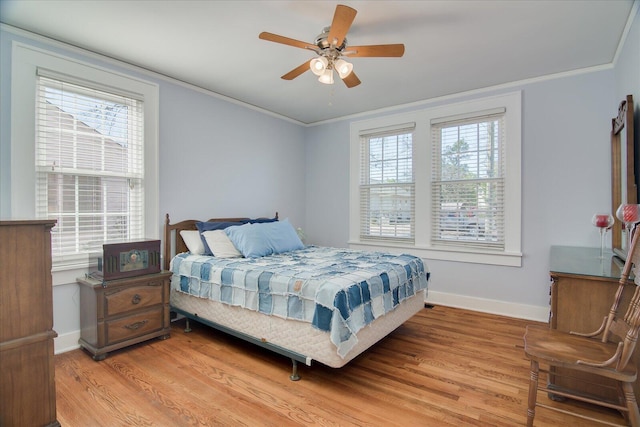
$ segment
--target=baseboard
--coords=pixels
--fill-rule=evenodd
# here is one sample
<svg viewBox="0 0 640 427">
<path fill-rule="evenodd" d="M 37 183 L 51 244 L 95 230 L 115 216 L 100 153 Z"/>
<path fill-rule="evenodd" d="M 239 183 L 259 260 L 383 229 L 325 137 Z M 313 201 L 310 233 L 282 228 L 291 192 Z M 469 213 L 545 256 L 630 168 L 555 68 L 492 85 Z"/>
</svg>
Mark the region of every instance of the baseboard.
<svg viewBox="0 0 640 427">
<path fill-rule="evenodd" d="M 80 330 L 76 330 L 78 331 L 73 331 L 60 335 L 54 339 L 54 353 L 57 354 L 64 353 L 69 351 L 74 350 L 80 347 L 78 343 L 80 336 Z"/>
<path fill-rule="evenodd" d="M 426 302 L 430 304 L 459 308 L 505 316 L 535 321 L 548 322 L 550 309 L 548 306 L 544 307 L 493 300 L 433 291 L 429 290 Z"/>
</svg>

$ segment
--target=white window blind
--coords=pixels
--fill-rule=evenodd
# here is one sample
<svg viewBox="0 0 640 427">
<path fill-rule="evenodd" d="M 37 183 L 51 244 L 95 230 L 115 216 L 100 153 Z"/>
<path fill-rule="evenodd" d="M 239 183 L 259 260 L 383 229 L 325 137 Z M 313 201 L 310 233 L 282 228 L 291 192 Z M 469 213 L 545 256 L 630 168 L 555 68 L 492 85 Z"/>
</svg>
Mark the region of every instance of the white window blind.
<svg viewBox="0 0 640 427">
<path fill-rule="evenodd" d="M 415 185 L 413 167 L 413 130 L 416 125 L 412 124 L 400 129 L 378 131 L 374 133 L 361 135 L 361 142 L 360 217 L 360 237 L 364 239 L 378 239 L 402 241 L 414 241 Z"/>
<path fill-rule="evenodd" d="M 505 109 L 499 109 L 469 117 L 458 117 L 432 121 L 431 127 L 433 144 L 432 161 L 432 243 L 439 245 L 462 245 L 489 249 L 504 250 L 505 244 Z"/>
<path fill-rule="evenodd" d="M 94 251 L 105 242 L 144 237 L 144 167 L 143 102 L 130 96 L 99 90 L 48 76 L 38 75 L 36 111 L 36 208 L 38 217 L 57 218 L 57 224 L 52 231 L 52 252 L 58 259 Z"/>
</svg>

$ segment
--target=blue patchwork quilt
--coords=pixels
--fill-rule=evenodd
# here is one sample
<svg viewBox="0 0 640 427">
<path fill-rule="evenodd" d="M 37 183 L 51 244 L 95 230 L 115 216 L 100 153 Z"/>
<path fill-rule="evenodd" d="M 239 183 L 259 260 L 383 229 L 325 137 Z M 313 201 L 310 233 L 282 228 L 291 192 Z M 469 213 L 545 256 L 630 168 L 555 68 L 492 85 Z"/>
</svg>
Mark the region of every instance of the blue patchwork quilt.
<svg viewBox="0 0 640 427">
<path fill-rule="evenodd" d="M 260 258 L 220 258 L 182 253 L 172 259 L 172 288 L 178 291 L 275 316 L 309 322 L 316 328 L 330 333 L 331 341 L 336 345 L 339 356 L 344 356 L 357 342 L 356 333 L 375 319 L 394 309 L 402 301 L 427 289 L 429 274 L 422 260 L 414 256 L 336 248 L 308 246 L 303 249 Z"/>
</svg>

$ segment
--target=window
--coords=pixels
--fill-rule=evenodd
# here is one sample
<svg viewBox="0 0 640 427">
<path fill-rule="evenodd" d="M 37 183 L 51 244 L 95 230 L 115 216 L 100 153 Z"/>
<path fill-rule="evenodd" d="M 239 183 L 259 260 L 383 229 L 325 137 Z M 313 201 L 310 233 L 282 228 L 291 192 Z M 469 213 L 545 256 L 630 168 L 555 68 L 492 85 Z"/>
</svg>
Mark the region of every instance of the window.
<svg viewBox="0 0 640 427">
<path fill-rule="evenodd" d="M 78 276 L 84 274 L 90 263 L 87 251 L 103 242 L 123 237 L 156 239 L 160 237 L 159 188 L 159 148 L 158 139 L 159 89 L 157 84 L 19 42 L 12 44 L 11 93 L 11 154 L 9 215 L 16 218 L 55 217 L 58 221 L 52 235 L 53 251 L 53 285 L 73 283 Z"/>
<path fill-rule="evenodd" d="M 406 241 L 414 241 L 414 190 L 413 157 L 413 124 L 410 129 L 401 129 L 397 131 L 368 134 L 361 137 L 361 169 L 362 173 L 360 185 L 361 239 L 373 238 Z"/>
<path fill-rule="evenodd" d="M 351 247 L 380 250 L 402 250 L 429 259 L 513 266 L 521 266 L 521 93 L 512 93 L 451 104 L 351 123 L 350 202 L 349 242 Z"/>
<path fill-rule="evenodd" d="M 36 132 L 36 216 L 58 219 L 52 231 L 52 251 L 54 256 L 65 256 L 90 252 L 99 249 L 103 242 L 144 237 L 143 192 L 144 185 L 143 128 L 143 103 L 139 100 L 39 75 L 37 79 Z"/>
<path fill-rule="evenodd" d="M 503 149 L 504 109 L 481 116 L 455 120 L 444 119 L 432 121 L 431 128 L 433 145 L 431 190 L 432 204 L 432 228 L 431 239 L 434 244 L 460 244 L 504 250 L 504 158 Z"/>
</svg>

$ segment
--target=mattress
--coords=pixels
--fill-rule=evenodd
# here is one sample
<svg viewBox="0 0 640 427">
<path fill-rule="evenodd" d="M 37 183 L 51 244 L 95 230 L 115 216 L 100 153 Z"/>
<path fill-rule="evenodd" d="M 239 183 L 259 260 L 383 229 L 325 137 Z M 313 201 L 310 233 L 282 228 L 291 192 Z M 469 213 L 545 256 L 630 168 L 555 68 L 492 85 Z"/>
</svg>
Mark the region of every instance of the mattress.
<svg viewBox="0 0 640 427">
<path fill-rule="evenodd" d="M 264 314 L 259 312 L 191 295 L 172 289 L 170 296 L 171 306 L 192 314 L 199 318 L 221 325 L 262 341 L 288 350 L 306 356 L 306 364 L 310 365 L 313 360 L 333 368 L 340 368 L 393 331 L 423 308 L 425 300 L 425 291 L 423 290 L 399 303 L 394 310 L 378 318 L 358 331 L 356 335 L 357 343 L 343 356 L 339 355 L 335 345 L 331 340 L 329 332 L 314 328 L 311 323 Z"/>
<path fill-rule="evenodd" d="M 345 356 L 359 341 L 357 334 L 360 330 L 392 312 L 405 300 L 423 292 L 427 288 L 428 274 L 422 260 L 412 255 L 334 248 L 308 246 L 302 249 L 258 258 L 223 258 L 178 253 L 172 260 L 171 267 L 173 274 L 171 288 L 175 291 L 261 313 L 268 316 L 309 323 L 315 329 L 329 333 L 330 339 L 340 356 Z"/>
</svg>

